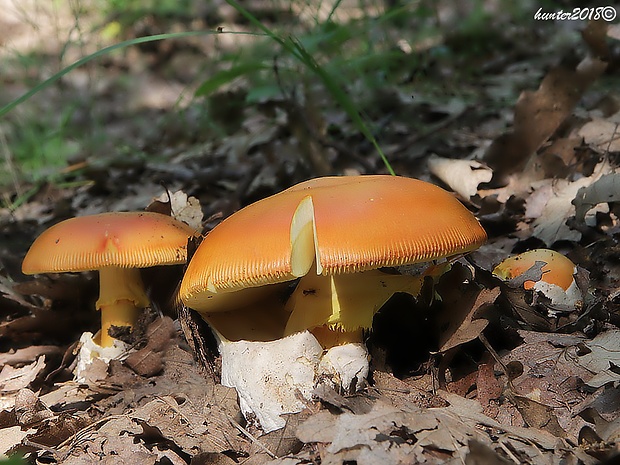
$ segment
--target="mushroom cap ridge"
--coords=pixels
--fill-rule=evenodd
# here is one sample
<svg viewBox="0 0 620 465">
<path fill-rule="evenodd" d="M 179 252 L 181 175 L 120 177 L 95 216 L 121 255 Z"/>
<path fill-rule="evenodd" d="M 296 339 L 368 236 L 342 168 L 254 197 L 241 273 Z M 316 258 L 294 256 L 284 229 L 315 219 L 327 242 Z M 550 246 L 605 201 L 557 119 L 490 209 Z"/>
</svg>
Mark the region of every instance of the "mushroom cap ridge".
<svg viewBox="0 0 620 465">
<path fill-rule="evenodd" d="M 198 234 L 191 227 L 163 214 L 147 212 L 114 212 L 73 218 L 61 222 L 44 231 L 32 244 L 22 264 L 23 273 L 28 274 L 88 271 L 110 266 L 130 268 L 140 268 L 168 264 L 181 264 L 187 259 L 187 238 Z"/>
<path fill-rule="evenodd" d="M 472 214 L 450 193 L 432 184 L 415 179 L 385 175 L 316 178 L 296 185 L 286 190 L 245 207 L 224 220 L 209 233 L 191 260 L 181 286 L 180 295 L 183 301 L 190 306 L 199 304 L 201 293 L 226 293 L 247 288 L 288 281 L 296 278 L 292 271 L 292 222 L 298 208 L 304 199 L 311 198 L 317 267 L 324 274 L 349 273 L 382 267 L 416 263 L 467 252 L 478 248 L 486 239 L 486 233 Z"/>
</svg>

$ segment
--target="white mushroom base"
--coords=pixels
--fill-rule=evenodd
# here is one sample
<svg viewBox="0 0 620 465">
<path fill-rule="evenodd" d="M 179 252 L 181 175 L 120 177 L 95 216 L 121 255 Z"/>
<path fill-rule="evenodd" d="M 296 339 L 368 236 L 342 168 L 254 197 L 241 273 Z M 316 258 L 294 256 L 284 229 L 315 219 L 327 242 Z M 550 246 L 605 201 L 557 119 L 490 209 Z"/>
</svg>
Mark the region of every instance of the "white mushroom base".
<svg viewBox="0 0 620 465">
<path fill-rule="evenodd" d="M 578 287 L 574 279 L 568 289 L 564 290 L 561 286 L 545 282 L 542 279 L 534 284 L 533 289 L 541 293 L 551 300 L 551 304 L 566 308 L 566 312 L 581 306 L 583 300 L 580 289 Z M 563 312 L 548 308 L 548 316 L 552 318 L 557 316 Z"/>
<path fill-rule="evenodd" d="M 357 391 L 364 387 L 369 371 L 369 354 L 365 343 L 347 343 L 329 349 L 321 359 L 318 369 L 319 376 L 326 375 L 330 377 L 334 385 L 342 387 L 346 391 L 352 390 Z"/>
<path fill-rule="evenodd" d="M 368 373 L 368 352 L 363 344 L 352 343 L 332 348 L 322 357 L 324 350 L 314 336 L 308 331 L 300 332 L 284 338 L 268 342 L 242 341 L 229 341 L 215 331 L 217 337 L 222 358 L 222 385 L 236 388 L 241 409 L 246 419 L 254 415 L 265 433 L 283 428 L 287 422 L 283 415 L 301 412 L 310 400 L 317 381 L 327 379 L 348 389 L 357 376 L 356 388 L 363 384 Z"/>
<path fill-rule="evenodd" d="M 74 370 L 75 380 L 79 382 L 88 382 L 87 369 L 97 360 L 107 365 L 111 360 L 119 358 L 125 355 L 130 350 L 130 346 L 119 340 L 115 339 L 113 346 L 107 347 L 100 346 L 92 340 L 98 335 L 94 335 L 90 332 L 84 332 L 80 338 L 80 342 L 81 346 L 77 356 L 77 363 Z"/>
</svg>

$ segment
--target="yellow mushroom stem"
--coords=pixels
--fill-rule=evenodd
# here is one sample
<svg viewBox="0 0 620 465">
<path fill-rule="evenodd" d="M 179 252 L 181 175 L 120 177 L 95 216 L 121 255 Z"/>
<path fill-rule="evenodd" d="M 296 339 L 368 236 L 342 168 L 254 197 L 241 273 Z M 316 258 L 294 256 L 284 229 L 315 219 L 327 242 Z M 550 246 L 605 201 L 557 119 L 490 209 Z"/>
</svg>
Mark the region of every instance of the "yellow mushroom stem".
<svg viewBox="0 0 620 465">
<path fill-rule="evenodd" d="M 140 309 L 149 306 L 149 300 L 145 292 L 143 283 L 138 268 L 123 268 L 110 266 L 99 269 L 100 281 L 100 295 L 95 307 L 101 311 L 101 324 L 100 341 L 94 341 L 103 347 L 113 346 L 114 340 L 109 334 L 110 326 L 127 326 L 133 328 L 136 322 Z"/>
<path fill-rule="evenodd" d="M 391 275 L 377 270 L 371 270 L 364 272 L 326 276 L 322 275 L 308 274 L 301 279 L 286 305 L 287 310 L 291 313 L 285 329 L 285 336 L 307 329 L 313 329 L 325 349 L 348 342 L 361 342 L 361 331 L 371 327 L 374 314 L 381 308 L 394 293 L 402 292 L 417 296 L 423 284 L 424 276 Z"/>
</svg>

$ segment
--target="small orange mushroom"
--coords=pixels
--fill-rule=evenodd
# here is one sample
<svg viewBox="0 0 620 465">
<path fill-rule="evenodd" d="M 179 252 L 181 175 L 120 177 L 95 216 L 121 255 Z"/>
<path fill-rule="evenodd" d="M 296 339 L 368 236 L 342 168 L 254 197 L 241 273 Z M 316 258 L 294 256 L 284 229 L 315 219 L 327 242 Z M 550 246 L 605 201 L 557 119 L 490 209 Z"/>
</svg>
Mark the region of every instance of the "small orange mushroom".
<svg viewBox="0 0 620 465">
<path fill-rule="evenodd" d="M 134 326 L 139 310 L 149 305 L 138 268 L 185 263 L 187 254 L 187 240 L 197 232 L 185 224 L 165 215 L 145 212 L 115 212 L 74 218 L 63 221 L 47 229 L 35 240 L 23 261 L 22 271 L 26 274 L 73 272 L 98 270 L 100 279 L 100 295 L 95 307 L 101 311 L 102 326 L 99 343 L 103 347 L 112 346 L 114 339 L 107 333 L 111 326 Z"/>
<path fill-rule="evenodd" d="M 527 290 L 535 290 L 541 292 L 550 299 L 552 303 L 573 306 L 577 305 L 581 300 L 581 295 L 574 279 L 576 268 L 575 264 L 561 253 L 548 249 L 534 249 L 506 259 L 494 268 L 493 275 L 505 281 L 519 277 L 535 266 L 538 261 L 542 264 L 540 270 L 542 274 L 539 280 L 526 279 L 523 283 L 523 288 Z"/>
</svg>

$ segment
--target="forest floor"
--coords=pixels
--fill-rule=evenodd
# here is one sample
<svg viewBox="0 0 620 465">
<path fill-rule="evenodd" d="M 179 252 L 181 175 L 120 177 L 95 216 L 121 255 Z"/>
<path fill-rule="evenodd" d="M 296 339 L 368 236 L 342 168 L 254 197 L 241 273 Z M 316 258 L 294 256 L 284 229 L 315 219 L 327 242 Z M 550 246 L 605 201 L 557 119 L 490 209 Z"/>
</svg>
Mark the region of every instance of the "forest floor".
<svg viewBox="0 0 620 465">
<path fill-rule="evenodd" d="M 616 21 L 537 21 L 538 6 L 521 6 L 518 13 L 500 2 L 465 2 L 457 9 L 446 4 L 385 7 L 381 2 L 342 2 L 335 10 L 306 3 L 251 2 L 253 17 L 285 38 L 291 33 L 314 59 L 314 69 L 268 37 L 240 33 L 262 31 L 227 2 L 183 2 L 183 8 L 99 12 L 89 2 L 0 2 L 0 97 L 4 106 L 75 61 L 121 40 L 173 32 L 209 30 L 217 33 L 154 41 L 115 50 L 74 69 L 1 117 L 0 220 L 0 453 L 11 457 L 6 463 L 243 464 L 549 463 L 612 463 L 620 452 L 620 89 L 620 27 Z M 219 359 L 208 328 L 197 329 L 214 355 L 212 366 L 201 367 L 168 300 L 183 271 L 143 273 L 153 304 L 130 339 L 134 355 L 91 367 L 79 383 L 73 376 L 81 333 L 98 330 L 97 277 L 91 273 L 24 276 L 20 265 L 30 245 L 43 230 L 66 218 L 106 212 L 143 210 L 162 194 L 181 190 L 199 200 L 204 233 L 242 207 L 305 180 L 324 175 L 387 174 L 390 168 L 398 175 L 422 179 L 446 188 L 474 213 L 488 234 L 488 242 L 452 267 L 436 285 L 440 297 L 396 295 L 377 314 L 366 340 L 372 359 L 368 384 L 356 394 L 320 387 L 302 411 L 287 416 L 285 428 L 264 434 L 256 420 L 242 416 L 235 390 L 219 384 Z M 506 257 L 535 248 L 554 248 L 574 261 L 577 303 L 562 305 L 516 281 L 503 281 L 491 272 Z M 387 161 L 383 161 L 372 141 L 376 140 Z"/>
</svg>

